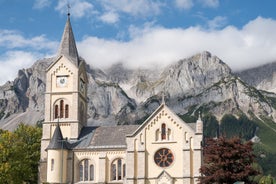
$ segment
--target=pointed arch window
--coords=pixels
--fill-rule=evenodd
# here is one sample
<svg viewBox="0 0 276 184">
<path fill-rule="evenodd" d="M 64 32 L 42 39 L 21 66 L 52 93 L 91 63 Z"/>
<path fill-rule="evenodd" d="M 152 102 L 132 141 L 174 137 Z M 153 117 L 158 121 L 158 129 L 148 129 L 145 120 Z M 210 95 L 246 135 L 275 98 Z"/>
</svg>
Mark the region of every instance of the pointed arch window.
<svg viewBox="0 0 276 184">
<path fill-rule="evenodd" d="M 161 140 L 166 140 L 166 125 L 164 122 L 161 126 Z"/>
<path fill-rule="evenodd" d="M 94 181 L 95 177 L 94 171 L 95 173 L 94 166 L 91 161 L 92 160 L 85 159 L 81 161 L 79 165 L 79 181 Z"/>
<path fill-rule="evenodd" d="M 111 180 L 116 181 L 123 180 L 124 176 L 125 178 L 126 167 L 124 161 L 123 163 L 123 159 L 119 158 L 119 159 L 114 160 L 111 165 Z"/>
</svg>

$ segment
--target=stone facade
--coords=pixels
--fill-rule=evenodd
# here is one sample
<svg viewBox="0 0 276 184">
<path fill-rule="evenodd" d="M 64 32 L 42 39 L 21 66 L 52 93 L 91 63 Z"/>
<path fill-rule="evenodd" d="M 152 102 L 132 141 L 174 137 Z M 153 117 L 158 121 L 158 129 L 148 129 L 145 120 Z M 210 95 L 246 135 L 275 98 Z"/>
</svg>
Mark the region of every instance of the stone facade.
<svg viewBox="0 0 276 184">
<path fill-rule="evenodd" d="M 87 84 L 88 82 L 85 69 L 85 62 L 79 59 L 70 22 L 70 17 L 68 16 L 57 59 L 50 66 L 47 71 L 47 75 L 45 101 L 45 121 L 43 124 L 43 134 L 41 144 L 40 183 L 82 183 L 86 184 L 90 183 L 137 184 L 170 184 L 197 183 L 197 180 L 200 176 L 199 169 L 201 165 L 202 157 L 201 143 L 203 134 L 202 129 L 203 127 L 201 119 L 194 123 L 186 123 L 167 107 L 163 100 L 161 104 L 155 111 L 142 125 L 106 126 L 102 126 L 94 127 L 86 125 L 87 120 L 86 116 L 87 110 Z"/>
</svg>

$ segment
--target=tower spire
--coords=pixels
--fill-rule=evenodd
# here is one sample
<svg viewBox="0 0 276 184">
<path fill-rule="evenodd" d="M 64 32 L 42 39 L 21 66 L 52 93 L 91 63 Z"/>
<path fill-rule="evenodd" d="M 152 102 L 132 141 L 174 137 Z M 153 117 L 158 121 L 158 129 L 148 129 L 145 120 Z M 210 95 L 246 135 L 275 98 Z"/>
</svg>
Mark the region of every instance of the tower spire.
<svg viewBox="0 0 276 184">
<path fill-rule="evenodd" d="M 70 6 L 68 3 L 68 13 L 67 22 L 66 22 L 63 34 L 58 52 L 58 56 L 60 56 L 62 55 L 68 58 L 69 59 L 77 66 L 79 65 L 79 60 L 78 53 L 74 37 L 73 31 L 71 26 L 70 17 Z"/>
</svg>

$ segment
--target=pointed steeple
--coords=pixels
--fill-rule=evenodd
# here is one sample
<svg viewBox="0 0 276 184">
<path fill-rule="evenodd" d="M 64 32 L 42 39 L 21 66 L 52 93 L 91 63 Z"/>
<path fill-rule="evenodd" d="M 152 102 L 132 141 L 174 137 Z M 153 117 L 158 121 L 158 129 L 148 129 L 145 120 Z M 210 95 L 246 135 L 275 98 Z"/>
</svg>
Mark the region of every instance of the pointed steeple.
<svg viewBox="0 0 276 184">
<path fill-rule="evenodd" d="M 68 149 L 67 141 L 63 140 L 63 138 L 62 133 L 58 122 L 57 125 L 57 126 L 55 130 L 49 145 L 48 144 L 47 150 L 52 149 L 52 150 L 55 149 Z"/>
<path fill-rule="evenodd" d="M 77 66 L 79 66 L 79 60 L 78 53 L 75 41 L 73 32 L 70 21 L 70 13 L 68 13 L 68 15 L 67 22 L 66 22 L 62 38 L 59 49 L 58 53 L 58 57 L 59 56 L 63 55 L 69 59 Z"/>
<path fill-rule="evenodd" d="M 197 121 L 196 124 L 196 133 L 202 134 L 203 132 L 203 122 L 201 118 L 201 112 L 199 112 L 199 116 Z"/>
</svg>

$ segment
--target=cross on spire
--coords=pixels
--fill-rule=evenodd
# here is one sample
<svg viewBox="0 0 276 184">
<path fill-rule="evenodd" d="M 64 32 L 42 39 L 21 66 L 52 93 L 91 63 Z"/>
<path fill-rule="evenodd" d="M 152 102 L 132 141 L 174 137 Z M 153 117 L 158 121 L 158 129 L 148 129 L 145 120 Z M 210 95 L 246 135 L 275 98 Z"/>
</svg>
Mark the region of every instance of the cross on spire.
<svg viewBox="0 0 276 184">
<path fill-rule="evenodd" d="M 67 8 L 67 12 L 68 18 L 70 15 L 70 9 L 71 7 L 69 2 L 68 1 Z"/>
</svg>

